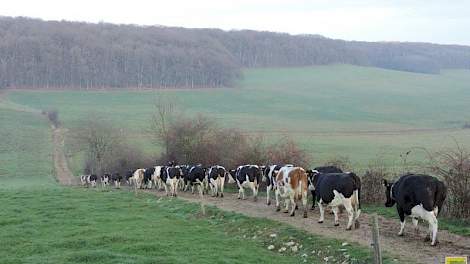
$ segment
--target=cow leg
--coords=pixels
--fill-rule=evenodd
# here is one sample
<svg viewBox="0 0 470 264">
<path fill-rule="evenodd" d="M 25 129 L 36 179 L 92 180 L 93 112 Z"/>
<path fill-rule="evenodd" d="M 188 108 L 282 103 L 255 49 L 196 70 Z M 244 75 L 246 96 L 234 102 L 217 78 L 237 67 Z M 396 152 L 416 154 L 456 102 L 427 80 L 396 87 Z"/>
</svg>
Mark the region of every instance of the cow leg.
<svg viewBox="0 0 470 264">
<path fill-rule="evenodd" d="M 177 186 L 178 182 L 176 182 L 179 180 L 174 181 L 174 197 L 177 197 L 177 191 L 178 193 Z"/>
<path fill-rule="evenodd" d="M 303 216 L 305 218 L 307 218 L 308 204 L 308 192 L 306 189 L 304 192 L 303 190 L 302 197 L 302 203 L 304 211 Z"/>
<path fill-rule="evenodd" d="M 163 184 L 163 185 L 166 195 L 167 197 L 168 195 L 168 187 L 166 183 Z"/>
<path fill-rule="evenodd" d="M 397 206 L 397 210 L 400 218 L 400 224 L 401 224 L 399 233 L 398 234 L 399 236 L 403 236 L 405 224 L 405 217 L 404 210 L 402 208 Z"/>
<path fill-rule="evenodd" d="M 311 210 L 314 210 L 315 208 L 316 198 L 315 194 L 315 190 L 311 190 L 312 200 L 312 205 Z"/>
<path fill-rule="evenodd" d="M 288 213 L 289 212 L 290 198 L 288 197 L 283 198 L 285 199 L 285 206 L 284 213 Z M 295 204 L 292 205 L 294 209 L 295 211 Z"/>
<path fill-rule="evenodd" d="M 352 205 L 351 198 L 347 198 L 343 200 L 343 204 L 347 212 L 348 216 L 348 224 L 346 230 L 350 230 L 352 229 L 353 221 L 354 223 L 355 212 Z"/>
<path fill-rule="evenodd" d="M 257 190 L 256 186 L 254 182 L 250 182 L 249 184 L 252 190 L 253 196 L 255 203 L 257 200 Z"/>
<path fill-rule="evenodd" d="M 322 201 L 318 202 L 318 205 L 320 213 L 320 217 L 318 221 L 318 223 L 323 223 L 324 221 L 324 212 L 325 210 L 321 202 Z"/>
<path fill-rule="evenodd" d="M 418 218 L 412 217 L 412 223 L 414 227 L 415 233 L 417 236 L 419 231 L 418 224 Z"/>
<path fill-rule="evenodd" d="M 280 195 L 279 190 L 277 187 L 275 190 L 276 209 L 276 211 L 280 211 L 280 207 L 279 196 Z"/>
<path fill-rule="evenodd" d="M 220 197 L 224 197 L 224 189 L 225 177 L 221 177 L 220 180 Z"/>
<path fill-rule="evenodd" d="M 436 242 L 438 226 L 438 221 L 433 211 L 426 211 L 423 218 L 429 223 L 429 239 L 431 239 L 431 246 L 435 246 L 437 241 Z"/>
<path fill-rule="evenodd" d="M 268 205 L 272 204 L 271 203 L 270 198 L 270 192 L 272 188 L 272 185 L 268 185 L 266 190 L 267 204 Z"/>
<path fill-rule="evenodd" d="M 297 204 L 295 198 L 295 192 L 291 192 L 289 196 L 290 203 L 292 203 L 292 207 L 291 211 L 290 216 L 295 216 L 295 211 L 297 207 Z"/>
<path fill-rule="evenodd" d="M 338 208 L 337 206 L 333 206 L 332 209 L 332 211 L 334 215 L 334 226 L 339 226 L 338 213 Z"/>
</svg>

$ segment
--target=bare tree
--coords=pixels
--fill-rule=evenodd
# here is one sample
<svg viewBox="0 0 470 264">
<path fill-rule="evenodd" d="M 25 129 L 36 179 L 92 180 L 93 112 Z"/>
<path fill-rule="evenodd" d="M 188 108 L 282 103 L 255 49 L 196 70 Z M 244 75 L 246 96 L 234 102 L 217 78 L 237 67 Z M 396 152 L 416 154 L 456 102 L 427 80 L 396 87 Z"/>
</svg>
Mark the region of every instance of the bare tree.
<svg viewBox="0 0 470 264">
<path fill-rule="evenodd" d="M 154 112 L 152 118 L 151 129 L 151 133 L 154 137 L 158 143 L 162 143 L 165 148 L 165 156 L 169 156 L 169 139 L 170 141 L 169 130 L 170 122 L 174 119 L 177 114 L 177 102 L 176 98 L 168 96 L 168 95 L 161 92 L 157 92 L 155 97 Z"/>
<path fill-rule="evenodd" d="M 112 156 L 114 148 L 119 145 L 122 140 L 118 132 L 109 124 L 100 118 L 90 117 L 82 123 L 79 130 L 75 133 L 75 137 L 79 145 L 86 154 L 86 164 L 85 166 L 89 173 L 94 173 L 101 174 L 105 172 L 108 164 L 107 163 Z"/>
</svg>

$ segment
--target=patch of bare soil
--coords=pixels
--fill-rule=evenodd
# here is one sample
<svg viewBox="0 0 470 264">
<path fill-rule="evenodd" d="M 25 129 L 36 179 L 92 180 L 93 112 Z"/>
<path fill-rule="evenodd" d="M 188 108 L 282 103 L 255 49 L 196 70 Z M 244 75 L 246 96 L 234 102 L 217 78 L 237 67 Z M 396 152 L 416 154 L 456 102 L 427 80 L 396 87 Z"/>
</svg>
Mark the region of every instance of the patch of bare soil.
<svg viewBox="0 0 470 264">
<path fill-rule="evenodd" d="M 316 223 L 319 217 L 318 208 L 314 211 L 309 210 L 308 214 L 308 218 L 303 218 L 301 212 L 298 212 L 295 217 L 291 217 L 287 214 L 280 212 L 276 212 L 274 205 L 269 206 L 265 204 L 265 199 L 260 199 L 256 203 L 252 199 L 242 200 L 237 200 L 237 194 L 227 193 L 224 198 L 204 197 L 204 203 L 215 206 L 223 210 L 236 212 L 244 214 L 248 216 L 266 218 L 285 223 L 315 234 L 333 238 L 343 241 L 356 242 L 364 246 L 370 246 L 372 239 L 371 232 L 370 215 L 362 213 L 360 217 L 361 228 L 346 232 L 345 227 L 347 223 L 347 216 L 344 214 L 340 216 L 340 226 L 336 228 L 333 224 L 333 215 L 325 214 L 325 220 L 323 224 Z M 405 229 L 405 235 L 402 237 L 397 236 L 400 224 L 398 219 L 390 219 L 379 217 L 379 221 L 382 249 L 392 255 L 401 259 L 410 261 L 413 263 L 444 263 L 444 256 L 466 255 L 470 255 L 470 238 L 453 234 L 443 230 L 438 233 L 439 245 L 432 247 L 429 241 L 424 241 L 428 229 L 420 226 L 417 233 L 410 222 Z M 179 198 L 193 202 L 199 202 L 202 200 L 198 196 L 187 193 L 180 193 Z M 158 195 L 164 195 L 164 193 L 159 192 Z"/>
</svg>

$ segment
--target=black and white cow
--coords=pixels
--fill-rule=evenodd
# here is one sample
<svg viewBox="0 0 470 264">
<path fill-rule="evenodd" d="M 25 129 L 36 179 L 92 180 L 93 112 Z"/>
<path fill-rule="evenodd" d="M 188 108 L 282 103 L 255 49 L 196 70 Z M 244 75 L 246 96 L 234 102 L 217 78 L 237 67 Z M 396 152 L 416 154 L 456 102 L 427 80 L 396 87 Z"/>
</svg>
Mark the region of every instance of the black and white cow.
<svg viewBox="0 0 470 264">
<path fill-rule="evenodd" d="M 354 221 L 358 227 L 358 218 L 360 214 L 360 197 L 361 183 L 360 178 L 355 174 L 350 172 L 348 173 L 314 173 L 313 186 L 315 191 L 315 195 L 320 211 L 320 216 L 319 223 L 323 223 L 324 219 L 324 206 L 330 206 L 334 214 L 334 222 L 335 226 L 339 226 L 338 215 L 338 206 L 343 204 L 348 214 L 348 219 L 347 230 L 351 230 Z"/>
<path fill-rule="evenodd" d="M 163 187 L 163 183 L 161 179 L 162 168 L 165 166 L 155 166 L 154 168 L 154 172 L 152 176 L 151 175 L 151 180 L 156 188 L 159 190 L 161 190 Z"/>
<path fill-rule="evenodd" d="M 187 186 L 191 186 L 191 190 L 193 194 L 194 192 L 194 188 L 197 184 L 201 196 L 204 192 L 206 179 L 206 169 L 200 165 L 195 165 L 190 168 L 188 173 L 187 180 Z"/>
<path fill-rule="evenodd" d="M 146 168 L 144 172 L 143 182 L 143 186 L 146 188 L 151 189 L 152 187 L 152 182 L 153 184 L 152 178 L 154 174 L 155 170 L 155 167 L 150 167 L 152 168 Z"/>
<path fill-rule="evenodd" d="M 178 166 L 166 166 L 161 168 L 161 179 L 163 183 L 163 185 L 165 189 L 166 194 L 168 197 L 168 185 L 170 188 L 170 195 L 176 197 L 177 195 L 178 183 L 181 176 L 181 168 Z"/>
<path fill-rule="evenodd" d="M 189 186 L 189 170 L 190 170 L 192 166 L 190 165 L 180 165 L 181 170 L 182 174 L 179 183 L 180 190 L 187 191 L 187 189 Z"/>
<path fill-rule="evenodd" d="M 314 175 L 317 173 L 343 173 L 343 171 L 339 168 L 335 166 L 318 166 L 320 167 L 316 167 L 312 170 L 307 170 L 308 179 L 309 183 L 309 189 L 311 193 L 312 197 L 312 205 L 311 209 L 313 210 L 315 209 L 316 199 L 315 188 L 314 190 L 313 183 Z"/>
<path fill-rule="evenodd" d="M 276 176 L 279 171 L 282 167 L 293 167 L 293 165 L 289 164 L 286 164 L 282 165 L 272 165 L 266 166 L 262 168 L 263 176 L 263 181 L 266 181 L 266 189 L 267 205 L 271 205 L 270 193 L 271 191 L 275 191 L 276 189 Z"/>
<path fill-rule="evenodd" d="M 400 218 L 401 226 L 398 235 L 402 236 L 405 224 L 405 216 L 411 216 L 414 226 L 417 227 L 419 217 L 429 223 L 429 237 L 425 238 L 431 240 L 431 245 L 436 245 L 436 240 L 438 228 L 438 222 L 437 217 L 446 198 L 447 192 L 447 188 L 444 183 L 433 177 L 428 175 L 416 174 L 408 174 L 400 177 L 398 181 L 394 182 L 388 182 L 384 179 L 383 183 L 386 188 L 386 207 L 392 207 L 396 202 L 396 207 Z"/>
<path fill-rule="evenodd" d="M 133 172 L 134 171 L 130 170 L 126 172 L 125 176 L 126 184 L 130 186 L 132 183 Z"/>
<path fill-rule="evenodd" d="M 81 175 L 80 177 L 80 181 L 82 186 L 86 186 L 88 187 L 89 176 L 91 175 Z"/>
<path fill-rule="evenodd" d="M 97 183 L 97 176 L 94 174 L 90 174 L 92 175 L 81 175 L 80 178 L 81 184 L 87 187 L 89 187 L 91 184 L 91 187 L 96 187 Z"/>
<path fill-rule="evenodd" d="M 122 181 L 122 177 L 119 172 L 116 172 L 111 175 L 111 181 L 114 182 L 115 188 L 119 189 Z"/>
<path fill-rule="evenodd" d="M 220 197 L 224 197 L 224 192 L 225 176 L 227 173 L 226 169 L 221 166 L 217 165 L 209 168 L 209 170 L 207 174 L 207 181 L 210 188 L 212 192 L 212 196 L 214 196 L 218 197 L 220 193 Z"/>
<path fill-rule="evenodd" d="M 254 201 L 257 201 L 257 196 L 262 177 L 262 173 L 260 167 L 256 165 L 243 165 L 234 170 L 230 170 L 229 176 L 231 179 L 229 180 L 236 182 L 239 189 L 238 199 L 245 199 L 244 187 L 248 187 L 252 189 Z"/>
<path fill-rule="evenodd" d="M 106 188 L 104 187 L 108 186 L 111 176 L 109 173 L 104 173 L 106 174 L 103 174 L 100 178 L 102 188 Z"/>
</svg>

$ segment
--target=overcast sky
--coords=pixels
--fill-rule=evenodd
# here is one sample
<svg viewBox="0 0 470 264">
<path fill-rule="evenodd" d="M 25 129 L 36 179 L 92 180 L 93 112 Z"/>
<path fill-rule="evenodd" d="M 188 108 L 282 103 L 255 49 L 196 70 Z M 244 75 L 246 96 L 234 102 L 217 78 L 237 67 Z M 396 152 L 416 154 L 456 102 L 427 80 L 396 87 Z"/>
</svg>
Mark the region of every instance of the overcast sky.
<svg viewBox="0 0 470 264">
<path fill-rule="evenodd" d="M 197 0 L 189 1 L 177 0 L 155 1 L 147 0 L 117 0 L 113 1 L 85 0 L 68 1 L 64 0 L 0 0 L 0 16 L 25 16 L 53 20 L 61 20 L 121 23 L 130 24 L 220 28 L 228 30 L 233 29 L 245 29 L 264 30 L 297 34 L 320 34 L 327 37 L 350 40 L 385 41 L 417 41 L 452 44 L 470 45 L 470 1 L 464 0 L 312 0 L 239 0 L 235 1 L 215 0 Z"/>
</svg>

